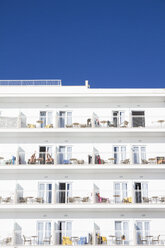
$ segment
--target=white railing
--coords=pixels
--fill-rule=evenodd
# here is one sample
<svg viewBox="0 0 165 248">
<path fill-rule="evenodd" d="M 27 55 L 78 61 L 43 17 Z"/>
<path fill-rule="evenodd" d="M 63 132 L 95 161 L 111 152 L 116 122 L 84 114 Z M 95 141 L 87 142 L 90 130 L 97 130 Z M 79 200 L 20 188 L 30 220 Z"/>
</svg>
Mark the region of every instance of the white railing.
<svg viewBox="0 0 165 248">
<path fill-rule="evenodd" d="M 18 152 L 18 164 L 23 165 L 51 165 L 56 164 L 55 153 L 51 152 L 39 152 L 33 151 L 35 152 Z"/>
<path fill-rule="evenodd" d="M 15 204 L 54 204 L 55 202 L 53 192 L 52 190 L 37 190 L 39 191 L 32 190 L 34 191 L 30 190 L 18 189 L 16 191 L 15 200 Z"/>
<path fill-rule="evenodd" d="M 92 190 L 76 189 L 78 190 L 55 190 L 55 203 L 60 204 L 93 204 L 94 202 L 94 200 Z"/>
<path fill-rule="evenodd" d="M 91 227 L 85 230 L 81 229 L 71 230 L 73 229 L 60 231 L 61 230 L 54 230 L 48 229 L 44 231 L 40 230 L 34 232 L 30 229 L 25 232 L 18 230 L 12 232 L 8 232 L 8 235 L 2 235 L 0 238 L 0 243 L 1 247 L 12 246 L 17 246 L 26 247 L 27 245 L 32 247 L 35 246 L 41 246 L 45 245 L 50 247 L 55 245 L 62 246 L 78 246 L 82 245 L 99 246 L 103 246 L 107 245 L 112 246 L 129 246 L 133 247 L 142 246 L 165 246 L 165 234 L 153 233 L 151 234 L 149 230 L 141 230 L 135 231 L 135 237 L 131 237 L 129 229 L 123 230 L 116 230 L 111 231 L 107 229 L 101 230 L 101 227 L 97 230 L 91 230 Z"/>
<path fill-rule="evenodd" d="M 137 190 L 133 189 L 125 190 L 116 190 L 112 188 L 108 190 L 99 190 L 96 185 L 92 190 L 92 186 L 88 191 L 80 188 L 75 190 L 57 190 L 53 188 L 50 190 L 36 190 L 16 189 L 12 191 L 4 190 L 6 191 L 0 191 L 0 205 L 9 204 L 71 204 L 82 205 L 86 204 L 90 205 L 95 204 L 107 204 L 111 205 L 122 204 L 143 204 L 156 205 L 165 204 L 165 190 L 149 190 L 145 191 L 141 189 Z"/>
<path fill-rule="evenodd" d="M 61 86 L 61 80 L 51 80 L 47 79 L 49 80 L 0 80 L 0 86 L 39 86 L 43 85 L 50 86 L 50 85 L 55 86 Z"/>
<path fill-rule="evenodd" d="M 52 113 L 51 117 L 42 116 L 39 112 L 35 115 L 31 115 L 22 112 L 14 116 L 7 116 L 3 113 L 0 117 L 0 127 L 3 128 L 68 128 L 66 129 L 73 128 L 105 128 L 109 129 L 118 128 L 122 129 L 125 128 L 165 128 L 165 119 L 163 115 L 157 116 L 148 116 L 150 115 L 144 116 L 130 116 L 121 120 L 121 118 L 117 116 L 115 117 L 111 115 L 101 116 L 95 117 L 92 113 L 87 115 L 81 115 L 61 116 L 56 113 Z"/>
<path fill-rule="evenodd" d="M 110 165 L 119 165 L 123 166 L 130 165 L 146 165 L 144 166 L 157 165 L 161 166 L 165 165 L 165 153 L 161 152 L 135 152 L 131 151 L 121 152 L 112 152 L 92 151 L 87 152 L 83 151 L 84 152 L 63 152 L 53 151 L 44 152 L 28 151 L 0 152 L 0 166 L 11 165 L 61 165 L 76 165 L 80 166 L 85 165 L 105 165 L 103 166 Z"/>
</svg>

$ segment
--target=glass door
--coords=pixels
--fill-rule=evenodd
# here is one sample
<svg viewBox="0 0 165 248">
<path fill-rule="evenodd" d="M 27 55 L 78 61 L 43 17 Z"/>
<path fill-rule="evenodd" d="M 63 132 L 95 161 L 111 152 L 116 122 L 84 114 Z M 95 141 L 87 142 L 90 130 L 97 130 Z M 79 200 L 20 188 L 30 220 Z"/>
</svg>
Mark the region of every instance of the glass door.
<svg viewBox="0 0 165 248">
<path fill-rule="evenodd" d="M 59 239 L 58 243 L 61 244 L 62 244 L 63 238 L 67 237 L 71 238 L 72 236 L 72 222 L 70 221 L 59 221 L 58 224 L 59 231 L 58 229 L 59 236 L 58 234 Z"/>
<path fill-rule="evenodd" d="M 60 111 L 59 114 L 59 127 L 62 128 L 66 127 L 66 125 L 72 125 L 72 112 Z"/>
<path fill-rule="evenodd" d="M 123 162 L 126 158 L 126 146 L 115 146 L 113 147 L 114 159 L 114 164 L 119 164 Z"/>
<path fill-rule="evenodd" d="M 40 117 L 41 125 L 40 123 L 41 127 L 42 128 L 43 128 L 47 125 L 53 124 L 53 113 L 50 111 L 40 111 Z"/>
<path fill-rule="evenodd" d="M 135 199 L 135 203 L 142 203 L 144 199 L 145 197 L 145 199 L 148 198 L 148 183 L 142 182 L 136 182 L 134 183 Z"/>
<path fill-rule="evenodd" d="M 133 146 L 132 149 L 133 160 L 132 158 L 133 162 L 133 164 L 139 164 L 143 163 L 146 159 L 146 147 L 144 146 Z"/>
<path fill-rule="evenodd" d="M 40 146 L 39 148 L 39 152 L 40 164 L 53 164 L 54 161 L 53 156 L 52 146 Z"/>
<path fill-rule="evenodd" d="M 38 222 L 37 223 L 37 232 L 38 240 L 38 244 L 41 245 L 43 244 L 43 240 L 45 240 L 50 239 L 51 235 L 51 222 L 49 221 L 40 221 Z"/>
<path fill-rule="evenodd" d="M 143 241 L 141 240 L 147 240 L 147 237 L 145 237 L 150 235 L 150 222 L 148 221 L 137 221 L 135 226 L 136 234 L 136 241 L 138 245 L 143 244 Z"/>
<path fill-rule="evenodd" d="M 68 199 L 71 195 L 71 184 L 69 183 L 63 182 L 65 183 L 61 182 L 59 184 L 59 203 L 68 203 Z"/>
<path fill-rule="evenodd" d="M 114 199 L 115 203 L 122 203 L 124 198 L 127 198 L 128 196 L 127 187 L 128 189 L 127 184 L 126 182 L 116 182 L 118 183 L 114 183 Z"/>
<path fill-rule="evenodd" d="M 123 111 L 113 111 L 113 123 L 114 127 L 120 127 L 120 124 L 121 126 L 124 122 L 125 118 L 125 112 Z"/>
<path fill-rule="evenodd" d="M 70 146 L 59 146 L 59 154 L 58 159 L 59 157 L 58 161 L 59 159 L 59 164 L 70 164 L 70 160 L 72 157 L 72 147 Z"/>
<path fill-rule="evenodd" d="M 116 240 L 117 244 L 127 244 L 128 246 L 129 242 L 129 225 L 128 221 L 115 221 L 115 232 Z"/>
<path fill-rule="evenodd" d="M 39 183 L 38 188 L 38 194 L 41 199 L 42 197 L 43 202 L 46 203 L 52 203 L 52 184 L 50 183 Z"/>
</svg>

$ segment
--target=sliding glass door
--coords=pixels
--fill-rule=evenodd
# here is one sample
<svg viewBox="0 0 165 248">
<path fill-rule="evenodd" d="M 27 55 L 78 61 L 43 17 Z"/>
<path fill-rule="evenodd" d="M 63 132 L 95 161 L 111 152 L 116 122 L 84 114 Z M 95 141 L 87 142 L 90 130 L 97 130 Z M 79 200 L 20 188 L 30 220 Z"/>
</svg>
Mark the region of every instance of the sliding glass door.
<svg viewBox="0 0 165 248">
<path fill-rule="evenodd" d="M 70 146 L 61 146 L 59 147 L 58 162 L 60 164 L 69 164 L 70 162 L 71 157 L 72 159 L 72 147 Z"/>
<path fill-rule="evenodd" d="M 148 183 L 144 182 L 136 182 L 134 183 L 135 199 L 135 203 L 141 203 L 145 200 L 144 199 L 148 198 Z"/>
<path fill-rule="evenodd" d="M 60 111 L 59 114 L 59 127 L 62 128 L 66 127 L 66 125 L 71 125 L 72 123 L 72 112 L 62 111 Z"/>
<path fill-rule="evenodd" d="M 126 146 L 115 146 L 113 147 L 114 159 L 114 164 L 119 164 L 123 162 L 126 158 Z"/>
<path fill-rule="evenodd" d="M 121 126 L 124 122 L 125 118 L 125 112 L 123 111 L 113 111 L 113 123 L 114 127 L 120 127 L 120 124 Z"/>
<path fill-rule="evenodd" d="M 41 124 L 40 122 L 41 128 L 44 128 L 46 125 L 53 124 L 53 113 L 50 111 L 40 111 L 40 118 Z"/>
<path fill-rule="evenodd" d="M 118 183 L 114 183 L 114 199 L 115 203 L 122 203 L 124 198 L 126 198 L 128 196 L 127 189 L 127 183 L 125 182 L 116 182 Z"/>
<path fill-rule="evenodd" d="M 116 240 L 117 244 L 124 244 L 128 245 L 129 243 L 129 222 L 127 221 L 115 221 L 115 232 Z"/>
<path fill-rule="evenodd" d="M 39 183 L 38 186 L 38 195 L 41 199 L 42 197 L 43 202 L 46 203 L 52 203 L 52 185 L 51 183 L 47 183 L 43 182 L 45 183 Z"/>
<path fill-rule="evenodd" d="M 43 240 L 48 239 L 51 237 L 51 222 L 49 221 L 38 221 L 37 224 L 37 232 L 38 240 L 38 244 L 41 245 L 43 244 Z"/>
<path fill-rule="evenodd" d="M 137 221 L 135 225 L 136 235 L 136 241 L 138 245 L 143 244 L 143 241 L 141 240 L 146 240 L 147 238 L 145 237 L 150 235 L 150 222 L 148 221 Z"/>
<path fill-rule="evenodd" d="M 146 159 L 146 147 L 144 146 L 133 146 L 132 148 L 133 164 L 139 164 L 143 163 Z"/>
</svg>

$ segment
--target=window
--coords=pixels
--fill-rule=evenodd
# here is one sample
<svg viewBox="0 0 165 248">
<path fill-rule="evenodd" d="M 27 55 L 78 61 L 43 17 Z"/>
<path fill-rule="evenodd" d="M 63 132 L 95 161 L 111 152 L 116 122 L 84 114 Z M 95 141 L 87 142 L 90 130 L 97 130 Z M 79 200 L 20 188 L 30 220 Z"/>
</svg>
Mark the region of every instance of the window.
<svg viewBox="0 0 165 248">
<path fill-rule="evenodd" d="M 132 127 L 145 127 L 145 112 L 143 111 L 132 111 Z"/>
</svg>

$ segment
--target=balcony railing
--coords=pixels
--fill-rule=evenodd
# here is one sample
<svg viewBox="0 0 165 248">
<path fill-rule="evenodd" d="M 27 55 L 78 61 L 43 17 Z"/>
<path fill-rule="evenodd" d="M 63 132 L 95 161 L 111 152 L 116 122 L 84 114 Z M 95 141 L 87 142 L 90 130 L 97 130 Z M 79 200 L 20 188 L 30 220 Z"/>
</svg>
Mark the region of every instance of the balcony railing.
<svg viewBox="0 0 165 248">
<path fill-rule="evenodd" d="M 91 113 L 92 114 L 84 115 L 75 116 L 77 115 L 63 116 L 59 116 L 59 114 L 52 112 L 50 112 L 43 116 L 39 113 L 35 115 L 31 115 L 21 112 L 20 114 L 16 114 L 11 116 L 1 114 L 0 119 L 0 128 L 4 129 L 7 128 L 68 128 L 66 129 L 75 128 L 83 129 L 86 128 L 105 128 L 109 129 L 120 128 L 120 129 L 125 128 L 165 128 L 165 119 L 163 115 L 157 116 L 136 116 L 130 115 L 129 117 L 122 119 L 118 116 L 99 116 L 97 117 Z"/>
<path fill-rule="evenodd" d="M 51 85 L 56 86 L 61 86 L 61 80 L 0 80 L 0 86 L 41 86 L 39 85 L 43 86 L 45 85 L 47 86 Z"/>
<path fill-rule="evenodd" d="M 163 166 L 165 163 L 165 153 L 161 152 L 124 152 L 126 151 L 120 152 L 108 152 L 94 151 L 84 152 L 86 151 L 80 152 L 59 152 L 57 151 L 53 152 L 52 150 L 47 152 L 25 151 L 21 148 L 22 151 L 14 152 L 0 152 L 0 166 L 15 165 L 26 165 L 30 166 L 37 165 L 69 165 L 76 166 L 76 165 L 80 166 L 91 165 L 89 166 L 98 165 L 98 166 L 105 165 L 103 166 L 110 165 L 118 165 L 122 166 L 131 165 L 146 165 L 144 166 L 156 165 Z"/>
<path fill-rule="evenodd" d="M 108 190 L 100 190 L 97 186 L 92 189 L 92 186 L 89 190 L 85 190 L 81 188 L 72 190 L 61 190 L 52 188 L 51 190 L 36 190 L 16 189 L 12 191 L 0 191 L 0 205 L 18 204 L 45 205 L 55 204 L 82 205 L 87 204 L 85 205 L 106 204 L 110 205 L 127 204 L 141 205 L 139 204 L 148 205 L 165 205 L 165 190 L 148 190 L 144 191 L 143 189 L 135 190 L 136 189 L 128 190 L 118 190 L 111 188 Z"/>
<path fill-rule="evenodd" d="M 70 229 L 71 230 L 65 230 L 61 231 L 59 230 L 51 231 L 51 229 L 44 230 L 46 231 L 39 230 L 33 234 L 31 230 L 24 232 L 15 230 L 14 232 L 8 232 L 9 234 L 8 236 L 4 235 L 0 237 L 0 243 L 1 247 L 12 246 L 19 246 L 23 247 L 29 246 L 33 247 L 34 246 L 42 246 L 44 245 L 52 247 L 53 246 L 79 246 L 83 245 L 92 246 L 112 246 L 116 247 L 121 246 L 128 246 L 132 247 L 143 246 L 165 246 L 165 234 L 151 234 L 149 230 L 141 230 L 135 231 L 136 238 L 133 238 L 130 234 L 129 229 L 112 231 L 104 230 L 103 232 L 100 230 L 90 230 L 92 231 L 84 230 L 78 230 L 74 231 Z"/>
</svg>

